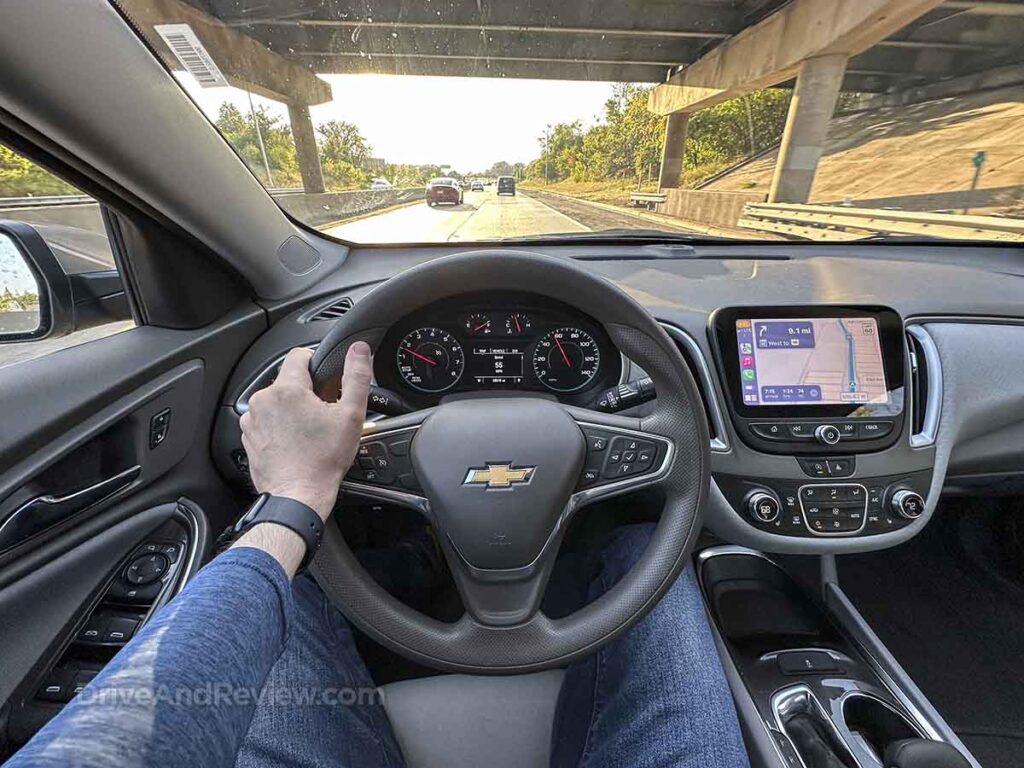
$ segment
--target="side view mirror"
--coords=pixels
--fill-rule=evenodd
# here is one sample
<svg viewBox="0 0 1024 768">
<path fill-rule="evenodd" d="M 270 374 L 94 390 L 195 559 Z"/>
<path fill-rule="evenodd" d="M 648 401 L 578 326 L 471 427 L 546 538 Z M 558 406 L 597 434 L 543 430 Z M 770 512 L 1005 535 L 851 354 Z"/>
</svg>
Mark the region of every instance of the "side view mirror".
<svg viewBox="0 0 1024 768">
<path fill-rule="evenodd" d="M 72 332 L 115 320 L 131 318 L 130 312 L 119 275 L 113 270 L 91 273 L 69 275 L 47 243 L 34 226 L 19 221 L 0 221 L 0 343 L 30 341 L 67 335 Z"/>
</svg>

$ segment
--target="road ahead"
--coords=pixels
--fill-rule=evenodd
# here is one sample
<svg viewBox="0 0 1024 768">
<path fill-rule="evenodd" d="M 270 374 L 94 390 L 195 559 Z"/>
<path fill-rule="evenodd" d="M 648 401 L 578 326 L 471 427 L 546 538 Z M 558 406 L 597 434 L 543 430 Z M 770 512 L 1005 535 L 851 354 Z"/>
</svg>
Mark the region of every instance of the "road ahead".
<svg viewBox="0 0 1024 768">
<path fill-rule="evenodd" d="M 660 226 L 628 212 L 610 212 L 605 208 L 573 200 L 574 207 L 586 206 L 585 223 L 555 208 L 558 203 L 552 195 L 549 205 L 521 191 L 515 196 L 498 196 L 492 186 L 481 192 L 465 192 L 463 205 L 443 205 L 432 208 L 422 202 L 325 229 L 329 235 L 359 243 L 430 242 L 476 241 L 544 234 L 581 232 L 616 227 L 649 228 Z M 577 209 L 566 207 L 570 215 Z"/>
</svg>

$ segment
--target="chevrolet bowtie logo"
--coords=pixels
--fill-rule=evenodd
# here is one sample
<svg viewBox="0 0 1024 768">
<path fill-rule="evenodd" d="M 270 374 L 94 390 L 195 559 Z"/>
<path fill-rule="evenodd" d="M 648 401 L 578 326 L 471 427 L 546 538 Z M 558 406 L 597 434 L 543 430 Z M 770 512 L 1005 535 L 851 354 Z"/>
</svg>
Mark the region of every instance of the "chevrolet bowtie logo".
<svg viewBox="0 0 1024 768">
<path fill-rule="evenodd" d="M 470 468 L 464 481 L 463 485 L 485 485 L 489 489 L 495 489 L 509 488 L 516 484 L 522 484 L 529 483 L 536 467 L 521 467 L 513 468 L 511 464 L 488 464 L 483 468 Z"/>
</svg>

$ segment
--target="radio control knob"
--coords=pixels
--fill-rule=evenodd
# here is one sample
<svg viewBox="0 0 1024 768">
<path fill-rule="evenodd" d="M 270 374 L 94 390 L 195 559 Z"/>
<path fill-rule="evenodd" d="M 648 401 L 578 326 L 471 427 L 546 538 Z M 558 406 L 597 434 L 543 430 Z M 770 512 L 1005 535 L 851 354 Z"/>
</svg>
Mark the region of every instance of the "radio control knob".
<svg viewBox="0 0 1024 768">
<path fill-rule="evenodd" d="M 828 424 L 819 425 L 815 430 L 814 435 L 818 442 L 824 445 L 832 446 L 837 444 L 841 438 L 840 430 L 836 426 Z"/>
<path fill-rule="evenodd" d="M 771 493 L 766 491 L 756 491 L 749 496 L 747 500 L 748 511 L 751 516 L 756 522 L 765 523 L 771 523 L 778 519 L 781 513 L 781 504 L 777 498 Z"/>
<path fill-rule="evenodd" d="M 925 506 L 925 502 L 921 495 L 911 490 L 897 490 L 893 495 L 890 502 L 890 507 L 894 513 L 906 519 L 913 520 L 918 518 L 924 512 Z"/>
</svg>

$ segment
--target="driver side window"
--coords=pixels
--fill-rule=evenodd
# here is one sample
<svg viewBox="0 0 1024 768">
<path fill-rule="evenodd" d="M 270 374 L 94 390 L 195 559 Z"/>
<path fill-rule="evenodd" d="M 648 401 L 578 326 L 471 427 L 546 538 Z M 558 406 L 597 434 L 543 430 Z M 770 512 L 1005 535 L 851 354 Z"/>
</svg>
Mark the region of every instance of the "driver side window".
<svg viewBox="0 0 1024 768">
<path fill-rule="evenodd" d="M 15 364 L 134 327 L 101 216 L 100 203 L 8 147 L 0 143 L 0 367 Z"/>
</svg>

